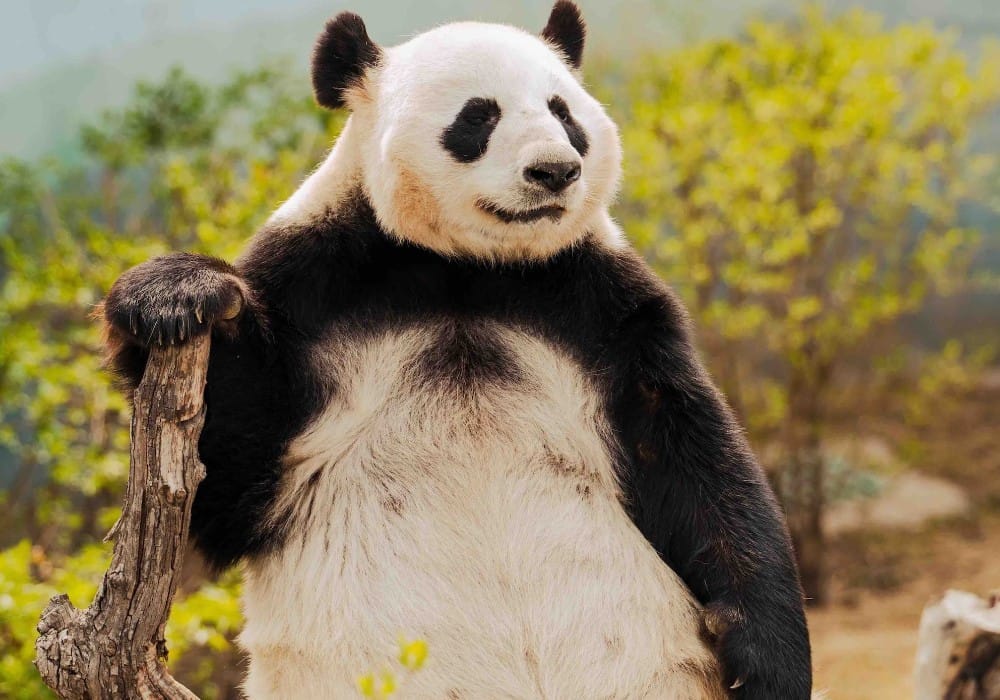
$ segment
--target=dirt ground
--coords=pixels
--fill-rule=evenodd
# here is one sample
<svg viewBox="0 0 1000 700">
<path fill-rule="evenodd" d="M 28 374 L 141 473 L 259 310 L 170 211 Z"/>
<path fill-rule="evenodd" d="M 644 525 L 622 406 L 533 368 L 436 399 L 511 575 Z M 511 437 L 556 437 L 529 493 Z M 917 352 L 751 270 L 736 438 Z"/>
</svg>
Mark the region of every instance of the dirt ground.
<svg viewBox="0 0 1000 700">
<path fill-rule="evenodd" d="M 974 526 L 947 527 L 910 536 L 920 541 L 920 547 L 909 555 L 907 565 L 914 575 L 893 590 L 881 593 L 840 591 L 833 593 L 834 603 L 826 609 L 812 611 L 809 617 L 813 648 L 817 689 L 826 689 L 830 700 L 903 700 L 912 697 L 914 689 L 912 676 L 920 615 L 924 606 L 950 588 L 958 588 L 982 595 L 1000 588 L 1000 515 L 995 514 L 978 519 Z"/>
</svg>

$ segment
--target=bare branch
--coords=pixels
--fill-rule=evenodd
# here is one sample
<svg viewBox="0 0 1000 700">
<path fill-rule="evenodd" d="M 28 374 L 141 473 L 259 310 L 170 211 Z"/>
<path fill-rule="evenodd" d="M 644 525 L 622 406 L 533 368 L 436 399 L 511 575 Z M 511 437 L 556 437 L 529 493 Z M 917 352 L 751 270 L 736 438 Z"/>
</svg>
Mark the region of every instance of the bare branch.
<svg viewBox="0 0 1000 700">
<path fill-rule="evenodd" d="M 198 458 L 197 445 L 204 419 L 203 391 L 206 379 L 210 339 L 206 334 L 181 346 L 152 349 L 142 382 L 135 392 L 131 442 L 131 466 L 121 518 L 110 534 L 116 541 L 111 565 L 89 609 L 78 610 L 65 595 L 53 597 L 39 621 L 35 663 L 44 681 L 64 700 L 142 699 L 197 700 L 196 696 L 171 677 L 165 666 L 164 629 L 178 584 L 187 542 L 192 502 L 206 471 Z"/>
</svg>

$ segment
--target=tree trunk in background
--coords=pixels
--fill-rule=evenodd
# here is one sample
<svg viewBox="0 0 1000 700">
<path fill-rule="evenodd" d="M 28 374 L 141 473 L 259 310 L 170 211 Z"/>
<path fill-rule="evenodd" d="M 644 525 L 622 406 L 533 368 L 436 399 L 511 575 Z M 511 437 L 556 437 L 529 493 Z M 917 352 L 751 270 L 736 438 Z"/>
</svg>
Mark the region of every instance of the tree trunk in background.
<svg viewBox="0 0 1000 700">
<path fill-rule="evenodd" d="M 804 591 L 809 605 L 823 605 L 826 601 L 825 537 L 822 525 L 823 505 L 823 460 L 817 444 L 815 449 L 807 448 L 791 465 L 801 483 L 800 500 L 796 503 L 794 516 L 788 518 Z"/>
<path fill-rule="evenodd" d="M 823 529 L 823 517 L 825 506 L 824 461 L 822 451 L 822 383 L 819 379 L 824 375 L 811 376 L 802 370 L 793 374 L 789 387 L 789 412 L 785 436 L 787 459 L 782 480 L 782 494 L 804 591 L 810 605 L 822 605 L 826 603 L 825 537 Z"/>
<path fill-rule="evenodd" d="M 164 629 L 181 573 L 195 491 L 204 477 L 204 468 L 198 458 L 197 445 L 205 414 L 203 392 L 206 379 L 210 337 L 204 334 L 181 346 L 153 349 L 142 381 L 135 393 L 131 441 L 131 466 L 122 514 L 108 537 L 115 540 L 112 562 L 89 609 L 76 610 L 65 594 L 52 598 L 39 623 L 35 663 L 44 681 L 65 700 L 138 699 L 197 700 L 196 696 L 171 677 L 165 667 Z"/>
</svg>

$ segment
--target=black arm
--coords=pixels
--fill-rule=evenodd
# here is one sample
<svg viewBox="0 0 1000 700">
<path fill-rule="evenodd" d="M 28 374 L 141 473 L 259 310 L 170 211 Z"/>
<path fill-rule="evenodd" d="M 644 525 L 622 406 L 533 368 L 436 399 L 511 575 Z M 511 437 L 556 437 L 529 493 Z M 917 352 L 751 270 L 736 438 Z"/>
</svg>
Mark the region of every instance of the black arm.
<svg viewBox="0 0 1000 700">
<path fill-rule="evenodd" d="M 614 374 L 612 411 L 625 454 L 624 477 L 632 515 L 637 526 L 705 607 L 706 629 L 715 640 L 727 686 L 735 698 L 789 700 L 809 698 L 811 683 L 810 647 L 803 608 L 803 598 L 788 533 L 776 500 L 733 415 L 698 360 L 690 341 L 685 312 L 668 291 L 661 289 L 641 302 L 619 329 L 609 353 L 620 367 Z"/>
<path fill-rule="evenodd" d="M 192 336 L 212 331 L 213 335 L 205 393 L 207 412 L 199 443 L 200 457 L 208 473 L 198 492 L 193 507 L 191 532 L 209 562 L 220 568 L 267 546 L 275 531 L 262 526 L 280 471 L 280 456 L 288 430 L 289 412 L 281 410 L 288 397 L 286 377 L 260 296 L 237 269 L 223 261 L 206 256 L 178 253 L 155 258 L 127 271 L 114 284 L 102 306 L 107 339 L 108 364 L 128 390 L 135 387 L 141 379 L 151 346 L 182 343 Z"/>
</svg>

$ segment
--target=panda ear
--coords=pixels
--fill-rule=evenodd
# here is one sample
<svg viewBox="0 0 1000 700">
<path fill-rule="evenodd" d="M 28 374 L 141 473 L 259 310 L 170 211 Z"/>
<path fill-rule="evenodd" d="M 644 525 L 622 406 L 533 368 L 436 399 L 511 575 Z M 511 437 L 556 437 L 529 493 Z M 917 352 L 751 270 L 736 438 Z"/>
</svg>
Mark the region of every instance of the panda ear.
<svg viewBox="0 0 1000 700">
<path fill-rule="evenodd" d="M 541 36 L 563 52 L 571 65 L 575 69 L 580 69 L 586 33 L 586 27 L 579 9 L 575 3 L 568 0 L 558 0 L 553 7 L 547 24 L 541 32 Z"/>
<path fill-rule="evenodd" d="M 366 71 L 377 65 L 382 55 L 380 47 L 371 40 L 361 17 L 354 13 L 342 12 L 328 22 L 316 43 L 312 57 L 312 79 L 315 98 L 321 106 L 332 109 L 345 105 L 345 92 L 361 82 Z"/>
</svg>

